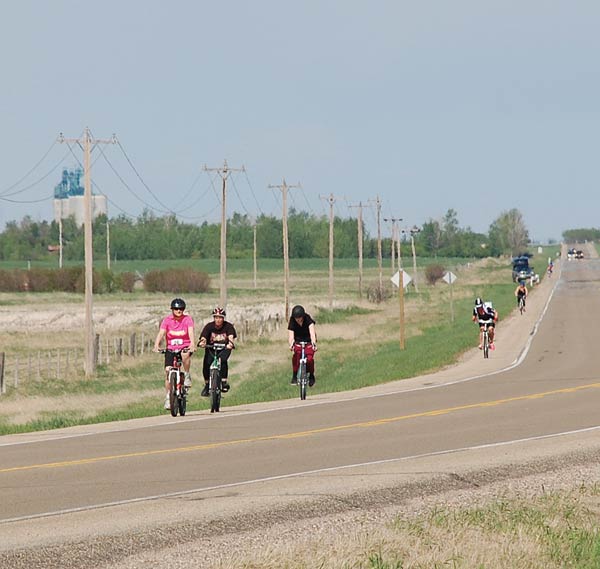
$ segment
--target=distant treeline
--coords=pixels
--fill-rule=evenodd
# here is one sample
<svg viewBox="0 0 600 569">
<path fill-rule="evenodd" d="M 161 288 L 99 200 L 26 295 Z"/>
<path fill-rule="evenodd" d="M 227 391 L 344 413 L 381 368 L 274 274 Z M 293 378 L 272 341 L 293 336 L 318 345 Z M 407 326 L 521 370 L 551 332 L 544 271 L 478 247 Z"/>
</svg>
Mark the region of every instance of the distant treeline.
<svg viewBox="0 0 600 569">
<path fill-rule="evenodd" d="M 571 229 L 564 231 L 562 235 L 565 242 L 569 243 L 591 241 L 596 241 L 600 240 L 600 229 L 592 228 L 581 228 L 579 229 Z"/>
<path fill-rule="evenodd" d="M 122 216 L 108 220 L 105 216 L 98 217 L 93 223 L 93 245 L 95 259 L 106 258 L 108 227 L 111 259 L 128 260 L 192 258 L 217 258 L 220 254 L 220 224 L 206 222 L 199 225 L 181 222 L 174 216 L 157 217 L 145 211 L 135 220 Z M 528 244 L 528 234 L 518 210 L 504 211 L 490 227 L 488 234 L 479 233 L 460 227 L 456 211 L 451 208 L 441 220 L 428 220 L 413 234 L 417 256 L 485 257 L 522 250 Z M 258 258 L 282 258 L 282 220 L 273 216 L 261 215 L 253 222 L 249 216 L 236 213 L 227 221 L 227 255 L 231 258 L 251 258 L 254 250 L 254 224 L 256 228 L 256 248 Z M 9 222 L 0 236 L 0 260 L 41 260 L 58 254 L 59 228 L 57 222 L 37 222 L 27 216 L 19 222 Z M 289 255 L 293 258 L 326 258 L 329 254 L 329 218 L 291 210 L 288 217 Z M 358 255 L 358 234 L 357 219 L 335 217 L 334 222 L 334 256 L 338 258 L 352 258 Z M 71 218 L 63 221 L 63 259 L 78 261 L 84 257 L 84 230 Z M 364 232 L 363 254 L 365 258 L 377 258 L 377 238 Z M 410 230 L 402 234 L 402 255 L 411 255 Z M 390 237 L 381 239 L 384 252 L 390 251 Z M 389 228 L 382 220 L 382 233 L 389 233 Z"/>
</svg>

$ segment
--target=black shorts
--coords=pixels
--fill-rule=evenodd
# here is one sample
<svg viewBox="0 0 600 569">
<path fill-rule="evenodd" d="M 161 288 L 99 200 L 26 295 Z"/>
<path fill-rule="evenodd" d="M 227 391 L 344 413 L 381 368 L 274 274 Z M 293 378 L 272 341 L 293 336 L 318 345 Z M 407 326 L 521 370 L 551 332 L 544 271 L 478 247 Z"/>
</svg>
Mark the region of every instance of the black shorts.
<svg viewBox="0 0 600 569">
<path fill-rule="evenodd" d="M 170 367 L 174 366 L 175 359 L 177 354 L 173 352 L 169 351 L 165 351 L 165 367 Z"/>
<path fill-rule="evenodd" d="M 495 324 L 494 320 L 484 320 L 486 321 L 479 320 L 478 323 L 480 327 L 485 326 L 495 328 Z"/>
</svg>

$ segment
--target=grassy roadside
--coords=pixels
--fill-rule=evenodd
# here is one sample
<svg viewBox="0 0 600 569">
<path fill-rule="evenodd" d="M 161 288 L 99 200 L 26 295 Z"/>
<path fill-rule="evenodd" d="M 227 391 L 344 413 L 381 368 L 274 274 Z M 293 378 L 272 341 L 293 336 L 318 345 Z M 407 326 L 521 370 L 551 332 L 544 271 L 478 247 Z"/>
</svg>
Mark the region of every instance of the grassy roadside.
<svg viewBox="0 0 600 569">
<path fill-rule="evenodd" d="M 301 538 L 283 548 L 263 548 L 257 553 L 230 554 L 211 566 L 216 569 L 256 569 L 264 567 L 285 567 L 289 569 L 307 569 L 317 567 L 324 569 L 548 569 L 597 569 L 600 565 L 600 531 L 598 527 L 598 511 L 600 492 L 598 485 L 580 485 L 571 489 L 525 497 L 517 496 L 502 496 L 481 501 L 472 505 L 454 508 L 442 506 L 428 508 L 417 514 L 399 514 L 383 523 L 356 528 L 342 525 L 314 539 Z"/>
<path fill-rule="evenodd" d="M 460 299 L 454 301 L 455 321 L 450 320 L 447 290 L 439 288 L 408 299 L 417 305 L 407 328 L 406 348 L 402 351 L 398 347 L 399 327 L 396 315 L 391 315 L 388 305 L 362 308 L 351 305 L 345 308 L 332 310 L 322 309 L 315 315 L 321 330 L 332 325 L 332 331 L 321 335 L 317 363 L 318 380 L 312 393 L 344 391 L 424 374 L 438 369 L 455 361 L 465 351 L 472 347 L 476 339 L 476 329 L 471 321 L 472 300 L 477 293 L 494 300 L 501 315 L 507 315 L 514 307 L 513 284 L 502 283 L 463 289 Z M 36 419 L 23 422 L 0 413 L 0 435 L 43 430 L 152 416 L 163 413 L 157 392 L 160 382 L 156 354 L 149 354 L 130 367 L 122 367 L 118 372 L 105 366 L 99 366 L 97 381 L 66 379 L 49 383 L 32 381 L 18 392 L 9 392 L 8 398 L 18 398 L 25 407 L 31 395 L 53 398 L 68 392 L 72 399 L 70 407 L 42 411 Z M 225 398 L 223 404 L 228 407 L 256 402 L 278 400 L 297 397 L 296 390 L 289 385 L 289 355 L 285 352 L 275 361 L 262 355 L 265 351 L 282 350 L 280 339 L 263 339 L 247 343 L 243 348 L 244 356 L 252 359 L 252 365 L 247 372 L 235 375 L 237 353 L 231 361 L 235 387 Z M 207 410 L 208 402 L 194 389 L 188 403 L 188 411 Z M 84 403 L 91 398 L 110 397 L 111 405 L 91 414 Z M 347 327 L 365 328 L 357 338 L 347 339 L 335 336 L 335 330 L 342 331 Z M 120 398 L 133 392 L 138 393 L 135 398 L 121 403 Z M 427 315 L 424 321 L 419 320 L 419 312 Z M 396 310 L 396 302 L 391 300 L 392 309 Z M 200 366 L 199 358 L 195 365 L 198 371 Z"/>
</svg>

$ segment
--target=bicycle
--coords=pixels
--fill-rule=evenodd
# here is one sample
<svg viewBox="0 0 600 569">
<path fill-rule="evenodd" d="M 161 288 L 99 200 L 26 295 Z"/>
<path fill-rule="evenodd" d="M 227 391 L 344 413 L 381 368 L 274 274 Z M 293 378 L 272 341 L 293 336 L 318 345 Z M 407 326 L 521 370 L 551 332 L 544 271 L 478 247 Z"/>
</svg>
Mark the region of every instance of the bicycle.
<svg viewBox="0 0 600 569">
<path fill-rule="evenodd" d="M 174 354 L 173 363 L 168 372 L 170 413 L 175 418 L 179 412 L 179 416 L 185 416 L 187 404 L 187 400 L 188 388 L 184 386 L 185 375 L 182 369 L 182 353 L 189 351 L 187 347 L 181 350 L 170 350 L 164 349 L 159 352 L 163 354 L 168 353 Z"/>
<path fill-rule="evenodd" d="M 213 361 L 210 366 L 209 377 L 209 395 L 211 403 L 211 413 L 218 412 L 220 411 L 221 396 L 222 390 L 221 366 L 220 353 L 226 348 L 227 344 L 223 343 L 216 343 L 212 344 L 207 344 L 204 348 L 210 349 L 213 355 Z"/>
<path fill-rule="evenodd" d="M 491 323 L 487 322 L 480 322 L 480 326 L 482 325 L 484 326 L 483 335 L 482 348 L 484 360 L 485 359 L 489 358 L 489 334 L 488 329 Z"/>
<path fill-rule="evenodd" d="M 307 358 L 305 352 L 305 346 L 311 343 L 302 341 L 300 342 L 295 342 L 295 346 L 296 345 L 301 347 L 301 351 L 298 370 L 296 375 L 299 388 L 300 396 L 301 401 L 306 399 L 307 388 L 309 380 L 309 376 L 307 370 Z"/>
<path fill-rule="evenodd" d="M 525 310 L 525 297 L 524 295 L 520 295 L 518 298 L 518 306 L 521 316 Z"/>
</svg>

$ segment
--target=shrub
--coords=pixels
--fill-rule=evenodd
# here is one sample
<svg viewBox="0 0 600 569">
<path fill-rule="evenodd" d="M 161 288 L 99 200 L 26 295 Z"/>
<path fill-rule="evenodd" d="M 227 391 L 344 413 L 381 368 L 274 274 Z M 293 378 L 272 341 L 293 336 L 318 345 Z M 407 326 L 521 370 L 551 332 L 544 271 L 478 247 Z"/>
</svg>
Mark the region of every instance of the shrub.
<svg viewBox="0 0 600 569">
<path fill-rule="evenodd" d="M 431 285 L 435 285 L 437 281 L 441 280 L 446 272 L 444 266 L 437 264 L 431 264 L 426 267 L 425 272 L 425 276 L 427 283 Z"/>
<path fill-rule="evenodd" d="M 384 283 L 380 287 L 379 282 L 377 282 L 370 285 L 367 289 L 367 299 L 371 302 L 375 303 L 379 303 L 383 302 L 387 300 L 392 297 L 392 292 L 391 288 Z"/>
<path fill-rule="evenodd" d="M 14 292 L 26 290 L 25 288 L 26 278 L 25 271 L 18 269 L 14 269 L 12 270 L 0 270 L 0 292 Z"/>
<path fill-rule="evenodd" d="M 144 289 L 148 292 L 196 293 L 207 292 L 210 287 L 210 278 L 207 273 L 196 271 L 189 269 L 168 269 L 166 270 L 157 270 L 149 271 L 144 277 Z"/>
<path fill-rule="evenodd" d="M 123 292 L 133 292 L 136 278 L 135 272 L 124 272 L 119 274 L 115 278 L 115 287 Z"/>
</svg>

